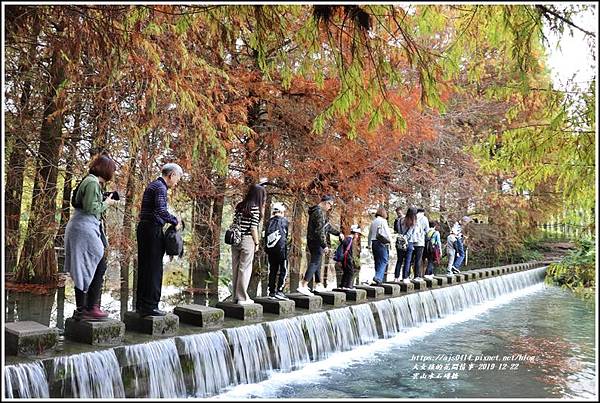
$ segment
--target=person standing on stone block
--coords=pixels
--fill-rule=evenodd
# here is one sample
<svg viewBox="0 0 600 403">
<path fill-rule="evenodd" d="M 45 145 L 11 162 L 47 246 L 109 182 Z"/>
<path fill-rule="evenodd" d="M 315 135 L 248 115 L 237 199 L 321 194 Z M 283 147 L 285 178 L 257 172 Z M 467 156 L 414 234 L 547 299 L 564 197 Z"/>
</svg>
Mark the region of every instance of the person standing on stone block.
<svg viewBox="0 0 600 403">
<path fill-rule="evenodd" d="M 383 207 L 379 207 L 376 212 L 375 217 L 370 226 L 368 236 L 368 246 L 372 251 L 374 259 L 375 271 L 375 275 L 371 284 L 372 285 L 381 285 L 385 279 L 386 269 L 389 258 L 389 246 L 391 242 L 391 232 L 387 222 L 387 210 Z"/>
<path fill-rule="evenodd" d="M 361 228 L 356 224 L 351 226 L 350 231 L 350 236 L 346 237 L 341 243 L 341 252 L 340 261 L 343 273 L 341 279 L 340 288 L 345 289 L 355 289 L 353 282 L 354 280 L 354 273 L 357 268 L 360 269 L 360 265 L 356 265 L 356 249 L 355 245 L 360 245 L 360 238 L 362 234 Z M 360 246 L 358 246 L 358 259 L 360 259 Z"/>
<path fill-rule="evenodd" d="M 136 300 L 136 310 L 140 316 L 165 316 L 166 312 L 159 310 L 158 306 L 161 296 L 163 272 L 163 257 L 165 253 L 165 248 L 163 227 L 167 222 L 180 227 L 180 219 L 169 213 L 167 203 L 167 189 L 175 187 L 183 175 L 183 170 L 178 164 L 168 163 L 163 166 L 161 176 L 148 185 L 143 194 L 139 219 L 136 232 L 138 251 L 138 260 Z"/>
<path fill-rule="evenodd" d="M 282 203 L 276 202 L 273 206 L 272 210 L 273 214 L 266 225 L 265 236 L 265 250 L 268 256 L 269 268 L 268 294 L 270 298 L 282 300 L 288 300 L 283 291 L 287 274 L 287 255 L 288 221 L 284 216 L 285 208 Z"/>
<path fill-rule="evenodd" d="M 453 231 L 456 235 L 457 240 L 456 245 L 456 250 L 457 254 L 455 258 L 453 272 L 459 271 L 465 259 L 465 250 L 464 243 L 466 238 L 463 233 L 463 226 L 465 226 L 473 220 L 468 216 L 463 216 L 458 223 L 457 221 L 453 226 Z"/>
<path fill-rule="evenodd" d="M 264 212 L 266 202 L 267 194 L 265 187 L 256 184 L 250 186 L 243 200 L 235 206 L 234 222 L 240 222 L 240 229 L 242 237 L 241 242 L 237 245 L 232 245 L 232 286 L 233 302 L 238 303 L 242 305 L 254 303 L 247 292 L 252 273 L 252 268 L 254 256 L 259 247 L 259 224 Z"/>
<path fill-rule="evenodd" d="M 109 206 L 117 203 L 112 194 L 105 198 L 102 190 L 105 183 L 111 181 L 116 170 L 116 162 L 106 155 L 100 155 L 94 159 L 90 165 L 88 174 L 77 186 L 73 192 L 71 200 L 74 210 L 66 227 L 65 236 L 65 271 L 69 272 L 73 280 L 75 288 L 76 309 L 72 317 L 77 320 L 86 319 L 103 319 L 108 317 L 108 313 L 101 310 L 101 294 L 104 276 L 107 268 L 105 254 L 108 243 L 104 230 L 103 215 Z"/>
</svg>

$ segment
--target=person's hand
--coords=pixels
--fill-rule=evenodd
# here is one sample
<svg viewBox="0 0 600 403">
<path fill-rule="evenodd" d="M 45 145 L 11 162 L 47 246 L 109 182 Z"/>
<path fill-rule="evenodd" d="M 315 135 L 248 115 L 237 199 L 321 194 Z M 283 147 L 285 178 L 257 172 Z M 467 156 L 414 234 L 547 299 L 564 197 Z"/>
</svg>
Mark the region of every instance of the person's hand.
<svg viewBox="0 0 600 403">
<path fill-rule="evenodd" d="M 119 202 L 111 197 L 113 197 L 113 193 L 111 193 L 106 199 L 107 204 L 110 206 L 110 205 L 114 205 L 118 203 Z"/>
<path fill-rule="evenodd" d="M 340 241 L 344 241 L 345 237 L 346 236 L 342 233 L 340 233 L 339 237 Z"/>
<path fill-rule="evenodd" d="M 325 247 L 324 249 L 324 253 L 325 255 L 329 255 L 329 251 L 330 251 L 329 247 Z"/>
<path fill-rule="evenodd" d="M 260 243 L 258 242 L 259 243 L 255 243 L 255 251 L 256 253 L 259 249 Z"/>
</svg>

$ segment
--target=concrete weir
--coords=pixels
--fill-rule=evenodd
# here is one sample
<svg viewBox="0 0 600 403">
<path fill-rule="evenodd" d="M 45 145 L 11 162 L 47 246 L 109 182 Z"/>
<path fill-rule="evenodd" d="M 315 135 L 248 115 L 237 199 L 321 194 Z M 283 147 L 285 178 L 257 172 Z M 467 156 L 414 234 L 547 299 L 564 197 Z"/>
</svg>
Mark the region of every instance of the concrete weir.
<svg viewBox="0 0 600 403">
<path fill-rule="evenodd" d="M 55 382 L 56 359 L 100 351 L 114 351 L 120 369 L 126 397 L 202 397 L 215 395 L 229 385 L 254 382 L 267 378 L 271 369 L 289 371 L 297 369 L 308 362 L 323 359 L 333 352 L 348 350 L 377 339 L 391 337 L 407 328 L 430 322 L 509 292 L 543 281 L 547 262 L 534 262 L 465 272 L 455 276 L 436 276 L 430 281 L 394 284 L 389 282 L 385 287 L 358 287 L 352 290 L 337 290 L 312 297 L 296 294 L 287 294 L 291 301 L 276 301 L 256 298 L 256 303 L 242 307 L 229 303 L 218 303 L 218 309 L 193 305 L 180 307 L 161 321 L 135 317 L 130 313 L 124 322 L 127 326 L 124 337 L 117 330 L 117 338 L 122 337 L 122 346 L 110 347 L 106 344 L 94 346 L 71 340 L 67 337 L 61 349 L 39 356 L 7 356 L 7 365 L 12 364 L 41 362 L 47 370 L 47 382 Z M 447 299 L 475 288 L 485 291 L 483 300 L 474 298 Z M 144 361 L 145 353 L 132 350 L 145 348 L 160 352 L 158 361 Z M 155 391 L 156 381 L 175 385 L 172 394 Z M 51 387 L 49 397 L 63 399 L 62 388 Z M 77 378 L 73 374 L 61 380 L 63 386 Z M 172 369 L 168 369 L 168 381 L 162 378 L 166 368 L 172 367 L 178 376 L 175 380 Z M 493 277 L 516 276 L 498 281 Z M 151 379 L 154 370 L 159 378 Z M 95 396 L 111 398 L 116 396 Z"/>
</svg>

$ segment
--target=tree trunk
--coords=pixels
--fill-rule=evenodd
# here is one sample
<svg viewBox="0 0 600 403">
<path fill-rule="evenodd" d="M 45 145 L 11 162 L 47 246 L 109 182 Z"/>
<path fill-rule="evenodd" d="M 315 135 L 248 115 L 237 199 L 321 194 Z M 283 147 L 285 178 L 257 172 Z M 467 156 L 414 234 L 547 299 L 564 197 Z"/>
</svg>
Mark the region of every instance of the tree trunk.
<svg viewBox="0 0 600 403">
<path fill-rule="evenodd" d="M 40 132 L 40 142 L 33 193 L 33 202 L 28 229 L 27 236 L 18 266 L 16 278 L 18 282 L 27 282 L 44 283 L 53 280 L 57 270 L 56 258 L 54 248 L 54 239 L 57 229 L 57 225 L 55 217 L 56 208 L 58 164 L 62 145 L 62 112 L 65 94 L 58 90 L 65 79 L 64 61 L 61 55 L 62 50 L 56 48 L 53 53 L 50 68 L 51 84 L 46 98 L 42 124 Z"/>
<path fill-rule="evenodd" d="M 24 175 L 26 166 L 26 151 L 27 147 L 26 124 L 33 120 L 33 109 L 30 99 L 32 88 L 32 83 L 30 71 L 36 57 L 35 44 L 40 31 L 39 19 L 34 18 L 33 32 L 32 36 L 33 40 L 29 48 L 27 60 L 19 68 L 25 78 L 23 84 L 23 91 L 20 98 L 20 106 L 21 114 L 19 118 L 21 125 L 13 134 L 14 140 L 9 162 L 10 174 L 6 178 L 6 187 L 5 191 L 6 199 L 5 222 L 6 234 L 5 257 L 5 272 L 11 272 L 16 267 L 18 256 L 18 250 L 20 243 L 20 222 Z"/>
<path fill-rule="evenodd" d="M 134 222 L 134 208 L 136 197 L 137 182 L 136 179 L 137 159 L 138 147 L 132 146 L 130 153 L 130 160 L 125 199 L 125 207 L 122 226 L 122 240 L 120 243 L 121 254 L 120 271 L 120 279 L 121 319 L 128 310 L 128 304 L 130 284 L 129 281 L 131 262 L 135 251 L 135 247 L 132 222 Z"/>
<path fill-rule="evenodd" d="M 213 252 L 212 256 L 211 265 L 212 274 L 215 281 L 211 286 L 211 292 L 218 296 L 218 287 L 220 274 L 219 272 L 220 264 L 221 242 L 221 231 L 224 205 L 226 181 L 226 177 L 218 174 L 215 181 L 216 190 L 216 194 L 213 199 L 212 220 L 212 226 L 213 238 L 211 250 Z"/>
<path fill-rule="evenodd" d="M 288 274 L 290 291 L 294 292 L 299 285 L 300 276 L 303 272 L 301 269 L 302 265 L 303 243 L 304 213 L 304 204 L 301 199 L 297 198 L 294 203 L 291 223 L 291 240 L 289 250 L 289 276 Z"/>
<path fill-rule="evenodd" d="M 212 228 L 212 210 L 213 212 L 212 198 L 204 196 L 202 197 L 196 197 L 194 201 L 194 215 L 195 221 L 192 225 L 194 234 L 194 239 L 197 252 L 197 256 L 190 264 L 192 272 L 192 287 L 197 288 L 202 288 L 209 287 L 214 289 L 217 286 L 216 279 L 212 277 L 213 273 L 213 250 L 214 236 Z"/>
</svg>

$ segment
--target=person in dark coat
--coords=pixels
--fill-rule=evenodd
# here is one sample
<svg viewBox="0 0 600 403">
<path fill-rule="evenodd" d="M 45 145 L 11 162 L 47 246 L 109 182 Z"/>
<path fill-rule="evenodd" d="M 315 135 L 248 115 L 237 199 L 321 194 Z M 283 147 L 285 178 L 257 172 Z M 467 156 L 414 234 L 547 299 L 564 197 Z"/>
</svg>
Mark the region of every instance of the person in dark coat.
<svg viewBox="0 0 600 403">
<path fill-rule="evenodd" d="M 138 225 L 136 231 L 138 250 L 138 274 L 136 296 L 136 311 L 142 316 L 165 316 L 165 312 L 158 309 L 158 304 L 161 297 L 163 270 L 163 258 L 165 250 L 163 227 L 166 222 L 179 226 L 179 219 L 167 211 L 167 189 L 175 187 L 183 175 L 182 167 L 174 163 L 168 163 L 162 167 L 162 176 L 150 183 L 146 188 L 143 195 Z"/>
<path fill-rule="evenodd" d="M 284 205 L 278 202 L 274 204 L 272 210 L 273 214 L 266 226 L 265 235 L 265 250 L 268 256 L 269 268 L 269 278 L 268 287 L 269 297 L 281 300 L 288 300 L 283 291 L 287 274 L 287 248 L 288 228 L 289 224 L 287 218 L 284 217 L 285 209 Z"/>
</svg>

